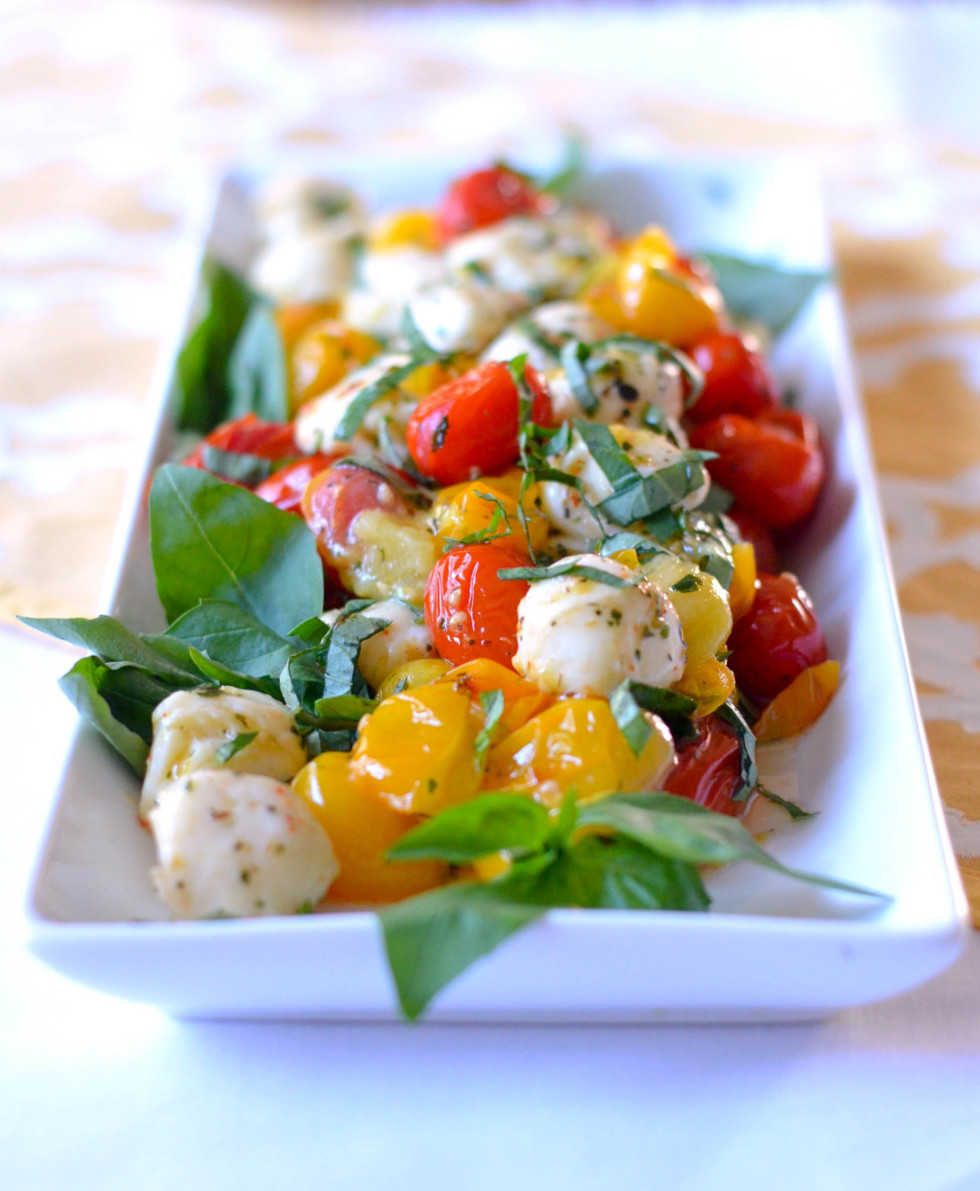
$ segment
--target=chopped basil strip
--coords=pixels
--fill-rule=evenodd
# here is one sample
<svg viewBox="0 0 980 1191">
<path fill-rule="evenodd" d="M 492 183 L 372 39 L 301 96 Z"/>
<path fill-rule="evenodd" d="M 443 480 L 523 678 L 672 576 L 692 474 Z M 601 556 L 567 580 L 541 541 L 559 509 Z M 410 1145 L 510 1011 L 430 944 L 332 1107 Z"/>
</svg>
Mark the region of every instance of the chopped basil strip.
<svg viewBox="0 0 980 1191">
<path fill-rule="evenodd" d="M 588 365 L 591 349 L 587 344 L 570 340 L 561 349 L 560 360 L 574 396 L 584 412 L 588 414 L 596 412 L 599 408 L 599 401 L 591 387 Z"/>
<path fill-rule="evenodd" d="M 498 690 L 480 692 L 479 699 L 485 718 L 484 724 L 477 736 L 474 745 L 479 763 L 482 764 L 490 747 L 494 730 L 505 708 L 505 699 L 502 691 Z"/>
<path fill-rule="evenodd" d="M 789 815 L 792 820 L 796 821 L 815 817 L 816 812 L 808 812 L 795 803 L 778 795 L 760 782 L 756 787 L 759 794 L 770 802 L 783 808 Z"/>
<path fill-rule="evenodd" d="M 759 779 L 755 753 L 756 741 L 753 731 L 733 702 L 728 701 L 718 708 L 716 713 L 734 728 L 739 743 L 740 757 L 740 787 L 732 797 L 732 801 L 739 802 L 746 801 L 755 789 Z"/>
<path fill-rule="evenodd" d="M 627 579 L 599 568 L 577 563 L 558 563 L 550 566 L 503 568 L 497 571 L 498 578 L 509 580 L 523 580 L 532 583 L 569 575 L 602 583 L 615 588 L 626 588 L 636 586 L 644 581 L 643 576 L 639 575 Z"/>
<path fill-rule="evenodd" d="M 610 695 L 610 710 L 622 734 L 634 756 L 640 756 L 652 734 L 653 730 L 642 709 L 631 692 L 629 680 L 625 680 Z"/>
<path fill-rule="evenodd" d="M 255 731 L 239 734 L 219 747 L 214 754 L 214 761 L 220 765 L 224 765 L 253 741 L 259 734 Z"/>
</svg>

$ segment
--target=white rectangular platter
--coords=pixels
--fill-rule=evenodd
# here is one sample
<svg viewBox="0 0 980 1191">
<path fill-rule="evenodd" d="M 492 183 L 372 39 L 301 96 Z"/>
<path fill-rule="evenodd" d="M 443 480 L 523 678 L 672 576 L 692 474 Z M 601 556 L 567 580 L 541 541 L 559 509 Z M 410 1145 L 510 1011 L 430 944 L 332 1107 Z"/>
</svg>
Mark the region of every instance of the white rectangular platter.
<svg viewBox="0 0 980 1191">
<path fill-rule="evenodd" d="M 464 973 L 429 1009 L 428 1020 L 656 1022 L 806 1019 L 896 994 L 936 975 L 956 958 L 965 941 L 966 911 L 918 716 L 887 558 L 866 436 L 850 366 L 838 293 L 828 285 L 779 344 L 774 361 L 779 378 L 819 421 L 832 462 L 831 479 L 805 541 L 786 563 L 799 573 L 815 602 L 833 656 L 842 662 L 842 685 L 828 711 L 799 745 L 799 801 L 819 816 L 771 840 L 770 849 L 788 864 L 878 889 L 892 898 L 881 904 L 828 893 L 740 864 L 709 878 L 714 907 L 709 914 L 557 909 Z M 149 888 L 152 842 L 136 821 L 134 778 L 97 735 L 83 726 L 71 747 L 28 905 L 32 950 L 46 962 L 83 983 L 181 1015 L 385 1019 L 398 1017 L 376 918 L 362 911 L 262 920 L 171 922 Z M 595 164 L 580 196 L 608 213 L 622 231 L 662 221 L 683 249 L 718 249 L 796 267 L 827 268 L 832 264 L 818 186 L 812 172 L 795 163 L 756 164 L 622 161 Z M 143 496 L 153 468 L 173 450 L 172 379 L 169 366 L 160 383 L 158 420 L 133 492 L 111 608 L 129 626 L 150 631 L 163 626 L 150 572 Z M 354 183 L 375 209 L 433 203 L 458 163 L 327 161 L 318 170 Z M 247 211 L 248 177 L 225 181 L 204 246 L 234 266 L 244 265 L 254 244 Z"/>
</svg>

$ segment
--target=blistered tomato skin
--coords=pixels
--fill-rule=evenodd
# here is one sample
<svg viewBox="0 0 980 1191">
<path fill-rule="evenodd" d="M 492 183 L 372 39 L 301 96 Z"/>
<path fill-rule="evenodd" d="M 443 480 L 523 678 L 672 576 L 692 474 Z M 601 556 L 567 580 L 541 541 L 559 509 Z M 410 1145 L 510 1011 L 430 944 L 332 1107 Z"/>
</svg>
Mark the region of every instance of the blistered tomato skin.
<svg viewBox="0 0 980 1191">
<path fill-rule="evenodd" d="M 425 618 L 438 654 L 456 667 L 479 657 L 489 658 L 511 669 L 518 642 L 518 607 L 529 586 L 526 581 L 500 579 L 499 569 L 529 565 L 527 556 L 512 549 L 499 548 L 489 543 L 456 547 L 440 557 L 430 574 L 426 585 L 424 602 Z"/>
<path fill-rule="evenodd" d="M 283 510 L 302 515 L 302 501 L 303 495 L 312 478 L 332 465 L 339 458 L 337 454 L 318 454 L 304 457 L 282 468 L 258 485 L 254 490 L 256 495 Z"/>
<path fill-rule="evenodd" d="M 669 793 L 686 798 L 711 811 L 738 817 L 746 810 L 747 802 L 734 802 L 734 795 L 740 790 L 740 745 L 734 729 L 718 716 L 712 715 L 699 721 L 697 738 L 684 744 L 677 752 L 675 763 L 662 782 L 662 789 Z"/>
<path fill-rule="evenodd" d="M 704 422 L 725 413 L 734 413 L 753 418 L 776 405 L 776 389 L 763 356 L 737 334 L 717 330 L 693 345 L 690 353 L 704 376 L 704 386 L 695 404 L 688 411 L 688 417 L 694 422 Z"/>
<path fill-rule="evenodd" d="M 712 479 L 733 494 L 739 506 L 770 529 L 786 528 L 802 520 L 813 508 L 825 479 L 826 468 L 817 426 L 812 418 L 790 410 L 773 409 L 752 420 L 737 414 L 725 414 L 693 428 L 690 435 L 691 447 L 716 452 L 719 457 L 708 461 L 707 467 Z"/>
<path fill-rule="evenodd" d="M 440 387 L 421 400 L 408 421 L 405 438 L 409 451 L 420 472 L 443 485 L 453 484 L 505 469 L 518 459 L 519 401 L 517 390 L 505 362 L 493 361 L 481 365 Z M 525 368 L 525 377 L 533 395 L 531 417 L 534 422 L 547 426 L 552 422 L 551 404 L 542 381 L 533 369 Z"/>
<path fill-rule="evenodd" d="M 500 166 L 470 172 L 451 184 L 440 204 L 436 216 L 439 239 L 444 243 L 466 232 L 493 225 L 510 216 L 539 214 L 552 207 L 554 202 L 540 192 L 516 171 Z"/>
<path fill-rule="evenodd" d="M 758 587 L 752 607 L 735 625 L 727 643 L 730 654 L 728 664 L 735 674 L 740 689 L 756 702 L 767 703 L 804 670 L 827 660 L 827 645 L 809 597 L 793 575 L 786 573 L 775 575 L 762 573 L 758 577 Z"/>
<path fill-rule="evenodd" d="M 206 470 L 204 459 L 206 446 L 238 454 L 247 454 L 273 461 L 284 459 L 298 454 L 291 425 L 261 420 L 252 412 L 238 419 L 223 424 L 207 435 L 202 444 L 184 460 L 184 465 Z"/>
</svg>

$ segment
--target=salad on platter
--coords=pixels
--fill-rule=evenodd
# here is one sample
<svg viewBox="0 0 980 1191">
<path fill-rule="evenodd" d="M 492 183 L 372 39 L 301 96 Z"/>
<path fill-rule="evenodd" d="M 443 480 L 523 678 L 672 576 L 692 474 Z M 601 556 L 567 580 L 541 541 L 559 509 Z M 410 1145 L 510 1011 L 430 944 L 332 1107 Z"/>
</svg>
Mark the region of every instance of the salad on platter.
<svg viewBox="0 0 980 1191">
<path fill-rule="evenodd" d="M 152 883 L 176 919 L 296 914 L 377 906 L 401 1007 L 412 1018 L 460 971 L 551 907 L 697 911 L 709 908 L 703 869 L 743 859 L 851 894 L 867 890 L 786 868 L 758 843 L 766 806 L 788 821 L 813 813 L 760 781 L 757 750 L 807 730 L 831 701 L 839 678 L 807 591 L 778 561 L 819 500 L 827 466 L 816 422 L 781 396 L 765 359 L 765 339 L 790 323 L 820 278 L 717 255 L 685 256 L 658 225 L 624 237 L 599 213 L 568 201 L 571 169 L 542 180 L 496 164 L 453 180 L 435 207 L 370 216 L 348 187 L 314 178 L 271 183 L 254 200 L 263 235 L 246 276 L 207 259 L 199 317 L 177 361 L 176 420 L 197 445 L 156 472 L 149 495 L 150 550 L 166 631 L 139 634 L 109 616 L 25 622 L 92 651 L 61 680 L 67 694 L 143 780 L 138 813 L 156 843 Z"/>
</svg>

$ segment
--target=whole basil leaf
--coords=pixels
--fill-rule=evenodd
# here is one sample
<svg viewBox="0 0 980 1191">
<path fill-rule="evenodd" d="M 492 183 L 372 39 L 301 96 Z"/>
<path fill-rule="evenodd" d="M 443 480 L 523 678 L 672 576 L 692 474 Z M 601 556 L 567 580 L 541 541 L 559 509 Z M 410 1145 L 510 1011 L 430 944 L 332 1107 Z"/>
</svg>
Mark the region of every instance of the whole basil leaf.
<svg viewBox="0 0 980 1191">
<path fill-rule="evenodd" d="M 525 795 L 505 793 L 489 793 L 444 811 L 407 832 L 388 851 L 388 859 L 393 861 L 438 858 L 454 863 L 465 863 L 504 850 L 535 850 L 543 847 L 551 832 L 550 818 L 546 809 Z"/>
<path fill-rule="evenodd" d="M 207 657 L 192 646 L 188 646 L 188 653 L 203 678 L 214 684 L 246 690 L 258 691 L 281 701 L 281 694 L 278 683 L 270 678 L 249 676 L 213 660 Z"/>
<path fill-rule="evenodd" d="M 223 482 L 198 469 L 167 464 L 158 469 L 151 488 L 149 508 L 151 551 L 159 596 L 170 621 L 179 617 L 205 599 L 225 600 L 235 604 L 276 633 L 287 634 L 293 626 L 321 612 L 323 604 L 323 571 L 313 536 L 299 517 L 282 511 L 241 488 Z"/>
<path fill-rule="evenodd" d="M 167 631 L 167 635 L 178 638 L 212 660 L 234 671 L 254 678 L 278 676 L 291 655 L 299 649 L 299 645 L 272 631 L 239 605 L 223 600 L 204 600 L 178 618 Z"/>
<path fill-rule="evenodd" d="M 54 637 L 89 650 L 103 662 L 110 665 L 121 663 L 139 668 L 179 686 L 194 686 L 200 679 L 190 661 L 176 660 L 155 648 L 152 637 L 141 637 L 131 632 L 113 617 L 102 615 L 91 619 L 77 618 L 42 618 L 20 617 L 22 623 Z"/>
<path fill-rule="evenodd" d="M 725 253 L 702 251 L 696 254 L 708 263 L 714 272 L 728 311 L 739 318 L 760 322 L 769 328 L 774 337 L 778 336 L 794 321 L 818 286 L 829 279 L 829 274 L 822 271 L 789 270 L 768 262 L 752 261 Z"/>
<path fill-rule="evenodd" d="M 574 842 L 547 873 L 554 905 L 576 905 L 593 908 L 659 910 L 704 911 L 711 904 L 697 869 L 693 864 L 660 856 L 630 838 L 588 835 Z M 567 891 L 558 890 L 558 878 L 568 883 Z"/>
<path fill-rule="evenodd" d="M 227 370 L 229 399 L 226 415 L 228 419 L 238 418 L 250 412 L 269 421 L 284 422 L 289 419 L 289 400 L 286 361 L 282 339 L 272 309 L 266 302 L 259 300 L 253 304 L 230 353 Z"/>
<path fill-rule="evenodd" d="M 102 690 L 111 671 L 95 657 L 85 657 L 58 681 L 61 688 L 86 721 L 94 727 L 121 754 L 139 778 L 143 776 L 150 745 L 142 733 L 136 731 L 116 715 L 114 708 Z"/>
</svg>

